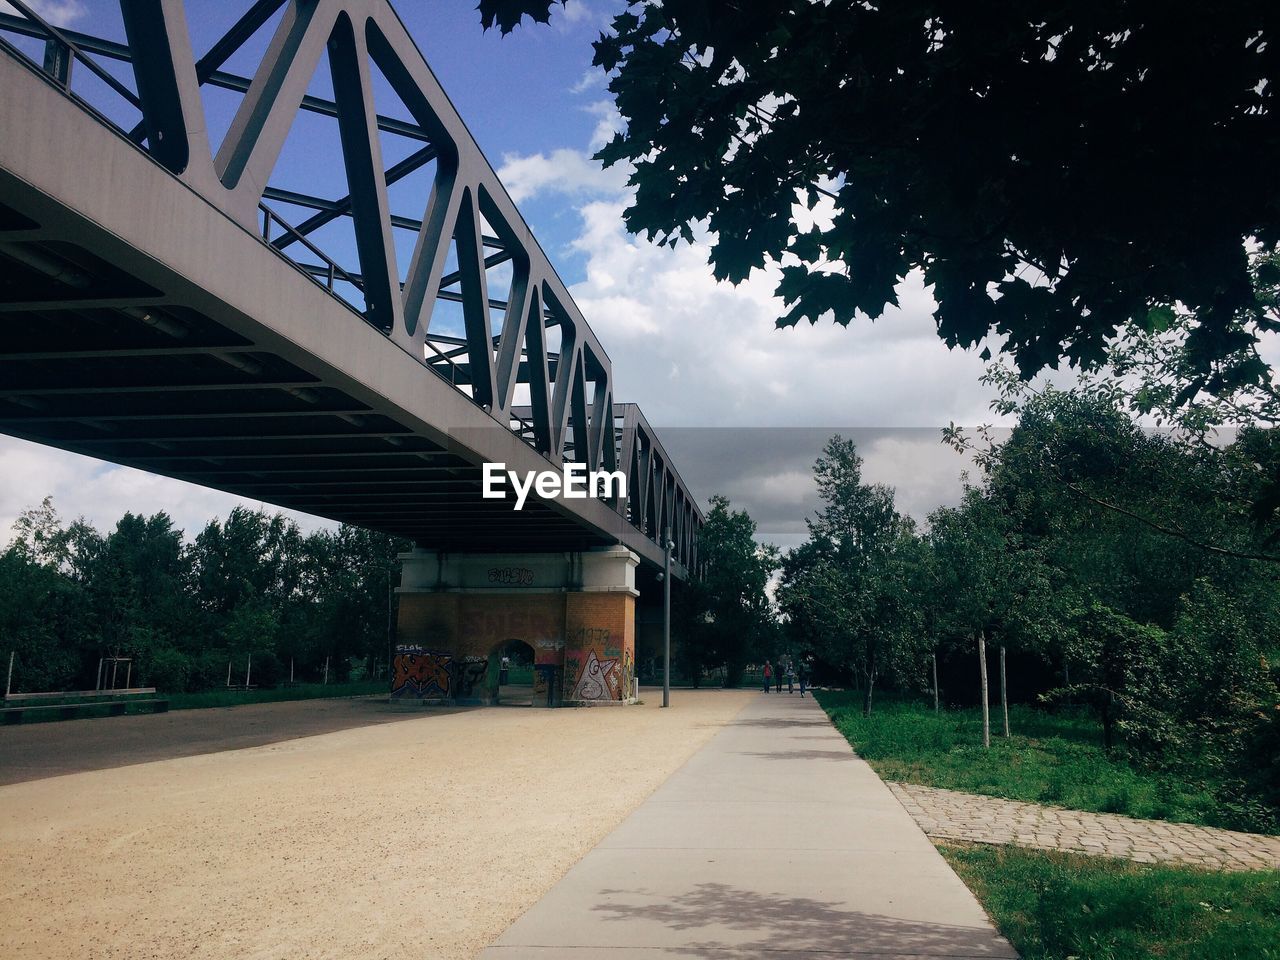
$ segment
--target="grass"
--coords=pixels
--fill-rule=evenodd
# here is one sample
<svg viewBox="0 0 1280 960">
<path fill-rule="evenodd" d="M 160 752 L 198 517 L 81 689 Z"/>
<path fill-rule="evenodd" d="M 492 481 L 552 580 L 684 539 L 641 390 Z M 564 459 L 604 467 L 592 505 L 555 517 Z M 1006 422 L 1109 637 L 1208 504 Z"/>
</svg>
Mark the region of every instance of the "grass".
<svg viewBox="0 0 1280 960">
<path fill-rule="evenodd" d="M 299 684 L 295 686 L 244 691 L 216 690 L 187 693 L 157 694 L 168 699 L 171 710 L 193 709 L 232 706 L 243 704 L 329 698 L 351 697 L 384 694 L 388 692 L 388 681 L 383 679 L 344 683 L 320 684 Z"/>
<path fill-rule="evenodd" d="M 1052 713 L 1021 706 L 1010 708 L 1011 738 L 999 736 L 999 710 L 992 710 L 993 733 L 990 751 L 981 747 L 981 714 L 977 708 L 934 713 L 931 705 L 883 699 L 869 719 L 862 716 L 860 695 L 850 691 L 818 691 L 814 694 L 855 750 L 885 779 L 1076 809 L 1237 829 L 1276 832 L 1275 820 L 1250 811 L 1243 813 L 1215 796 L 1212 784 L 1191 782 L 1175 775 L 1131 766 L 1119 753 L 1108 754 L 1103 748 L 1100 725 L 1093 719 L 1080 713 Z"/>
<path fill-rule="evenodd" d="M 1280 875 L 1275 872 L 1227 873 L 1180 867 L 1142 865 L 1122 860 L 1008 847 L 941 845 L 941 851 L 1025 960 L 1207 960 L 1280 960 Z"/>
</svg>

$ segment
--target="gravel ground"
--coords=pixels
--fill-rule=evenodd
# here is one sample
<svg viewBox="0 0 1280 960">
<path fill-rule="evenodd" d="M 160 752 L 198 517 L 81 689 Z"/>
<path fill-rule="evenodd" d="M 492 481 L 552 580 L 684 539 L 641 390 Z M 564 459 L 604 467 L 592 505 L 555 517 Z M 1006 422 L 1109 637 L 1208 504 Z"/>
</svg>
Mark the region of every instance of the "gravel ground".
<svg viewBox="0 0 1280 960">
<path fill-rule="evenodd" d="M 659 693 L 639 707 L 548 710 L 505 708 L 437 714 L 259 746 L 16 783 L 0 788 L 0 955 L 8 960 L 78 958 L 336 958 L 469 958 L 493 940 L 645 797 L 756 695 L 753 691 L 676 691 L 670 711 L 658 709 Z M 65 749 L 75 749 L 72 721 Z"/>
</svg>

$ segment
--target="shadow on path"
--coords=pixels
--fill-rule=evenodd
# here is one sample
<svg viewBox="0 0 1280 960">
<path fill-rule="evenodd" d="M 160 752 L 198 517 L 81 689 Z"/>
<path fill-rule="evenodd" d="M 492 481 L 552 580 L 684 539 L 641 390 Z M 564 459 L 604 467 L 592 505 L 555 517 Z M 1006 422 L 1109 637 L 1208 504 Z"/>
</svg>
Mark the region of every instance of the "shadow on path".
<svg viewBox="0 0 1280 960">
<path fill-rule="evenodd" d="M 1010 946 L 994 937 L 991 930 L 936 923 L 923 923 L 847 909 L 838 904 L 806 898 L 772 896 L 722 883 L 700 883 L 686 893 L 672 897 L 642 889 L 600 891 L 602 896 L 659 899 L 661 903 L 601 903 L 593 908 L 611 920 L 660 923 L 670 929 L 690 933 L 681 946 L 665 948 L 667 953 L 703 958 L 756 960 L 763 956 L 814 953 L 847 956 L 874 954 L 934 956 L 952 958 L 1013 957 Z M 712 938 L 696 939 L 698 930 L 705 930 Z"/>
<path fill-rule="evenodd" d="M 841 762 L 849 762 L 855 760 L 856 756 L 848 750 L 793 749 L 788 750 L 765 752 L 739 752 L 738 755 L 780 761 L 821 760 Z"/>
<path fill-rule="evenodd" d="M 776 729 L 805 727 L 814 728 L 831 728 L 831 722 L 823 713 L 819 719 L 797 719 L 777 717 L 762 717 L 733 720 L 725 726 L 736 727 L 741 726 Z"/>
<path fill-rule="evenodd" d="M 0 728 L 0 785 L 128 765 L 252 747 L 361 727 L 453 713 L 458 709 L 437 708 L 418 711 L 395 709 L 384 696 L 303 700 L 177 711 L 162 714 L 82 719 Z"/>
</svg>

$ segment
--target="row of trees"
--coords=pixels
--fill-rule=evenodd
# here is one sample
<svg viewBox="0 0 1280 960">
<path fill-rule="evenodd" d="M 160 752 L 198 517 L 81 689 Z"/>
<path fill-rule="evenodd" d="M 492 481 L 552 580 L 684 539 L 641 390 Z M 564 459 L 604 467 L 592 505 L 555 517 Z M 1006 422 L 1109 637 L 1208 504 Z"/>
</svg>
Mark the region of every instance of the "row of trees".
<svg viewBox="0 0 1280 960">
<path fill-rule="evenodd" d="M 1280 579 L 1273 514 L 1258 507 L 1269 494 L 1271 476 L 1257 465 L 1280 454 L 1274 430 L 1244 429 L 1228 444 L 1201 444 L 1183 436 L 1150 433 L 1097 393 L 1051 391 L 1021 397 L 1019 422 L 1004 441 L 977 446 L 954 430 L 949 439 L 975 453 L 982 473 L 969 481 L 959 504 L 934 510 L 922 527 L 896 509 L 893 489 L 864 481 L 856 445 L 838 436 L 829 441 L 814 467 L 821 503 L 804 544 L 781 557 L 772 547 L 753 548 L 751 518 L 715 499 L 702 546 L 709 573 L 691 599 L 693 657 L 732 665 L 784 649 L 860 686 L 867 715 L 873 713 L 875 691 L 887 688 L 937 698 L 939 670 L 950 702 L 984 707 L 983 742 L 990 743 L 988 704 L 1005 704 L 1000 730 L 1009 735 L 1008 696 L 1049 707 L 1065 703 L 1097 711 L 1108 747 L 1124 748 L 1137 762 L 1168 766 L 1224 784 L 1224 803 L 1280 807 Z"/>
<path fill-rule="evenodd" d="M 14 691 L 93 688 L 100 656 L 131 657 L 134 681 L 172 691 L 205 689 L 225 684 L 230 662 L 241 680 L 247 658 L 252 657 L 254 681 L 265 684 L 288 678 L 291 664 L 298 679 L 319 679 L 327 661 L 331 679 L 344 679 L 353 667 L 368 671 L 386 662 L 391 578 L 404 542 L 352 526 L 304 535 L 291 519 L 236 507 L 225 520 L 211 520 L 189 543 L 164 512 L 147 517 L 128 513 L 105 535 L 82 521 L 63 524 L 48 497 L 40 507 L 24 512 L 15 525 L 15 538 L 0 555 L 0 636 L 15 656 Z"/>
</svg>

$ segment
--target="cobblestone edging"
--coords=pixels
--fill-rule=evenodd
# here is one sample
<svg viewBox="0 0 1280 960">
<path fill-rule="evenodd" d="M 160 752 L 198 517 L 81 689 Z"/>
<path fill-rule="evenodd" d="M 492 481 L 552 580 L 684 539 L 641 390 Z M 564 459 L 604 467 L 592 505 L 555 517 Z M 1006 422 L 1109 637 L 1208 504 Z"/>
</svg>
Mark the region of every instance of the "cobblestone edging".
<svg viewBox="0 0 1280 960">
<path fill-rule="evenodd" d="M 1168 862 L 1228 870 L 1280 870 L 1280 838 L 1171 822 L 1137 819 L 1118 815 L 1083 812 L 911 784 L 889 783 L 889 788 L 930 838 L 1010 845 L 1125 858 L 1143 863 Z"/>
</svg>

